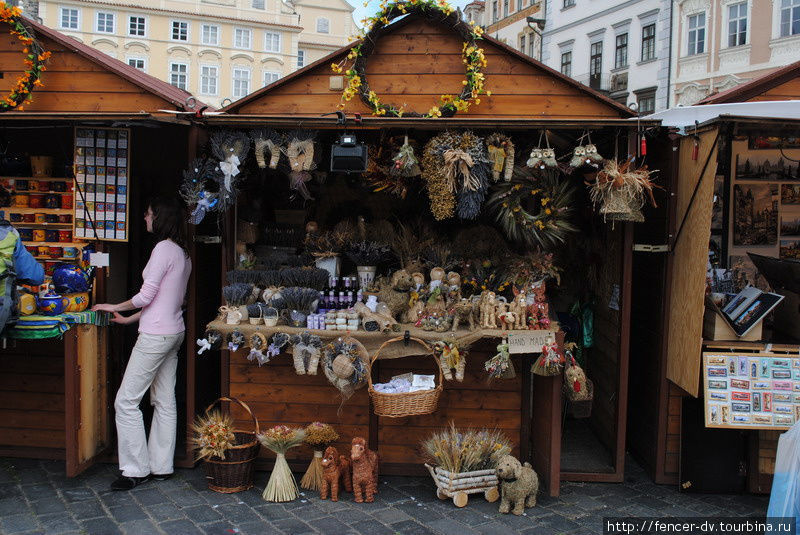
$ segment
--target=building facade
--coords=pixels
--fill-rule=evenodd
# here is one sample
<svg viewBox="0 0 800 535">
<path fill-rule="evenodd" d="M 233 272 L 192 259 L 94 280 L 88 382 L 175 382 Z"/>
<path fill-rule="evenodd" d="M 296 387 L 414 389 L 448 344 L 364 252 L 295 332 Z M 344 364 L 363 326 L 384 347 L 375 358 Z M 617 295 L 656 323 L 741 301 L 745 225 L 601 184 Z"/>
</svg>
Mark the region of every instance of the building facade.
<svg viewBox="0 0 800 535">
<path fill-rule="evenodd" d="M 670 73 L 670 0 L 550 0 L 545 3 L 545 22 L 542 40 L 542 61 L 549 66 L 627 105 L 635 104 L 640 114 L 644 115 L 667 108 Z"/>
<path fill-rule="evenodd" d="M 676 0 L 672 21 L 673 29 L 671 105 L 691 105 L 710 95 L 724 91 L 800 59 L 800 0 Z"/>
<path fill-rule="evenodd" d="M 464 18 L 469 21 L 473 21 L 484 28 L 487 34 L 517 50 L 536 59 L 541 59 L 541 29 L 534 23 L 528 23 L 528 18 L 538 18 L 541 4 L 535 0 L 476 0 L 466 5 L 464 9 Z"/>
<path fill-rule="evenodd" d="M 128 0 L 113 1 L 95 0 L 25 1 L 26 13 L 41 20 L 44 24 L 146 72 L 192 93 L 204 102 L 216 107 L 221 107 L 258 89 L 344 45 L 354 29 L 351 6 L 342 0 L 161 0 L 152 7 Z"/>
</svg>

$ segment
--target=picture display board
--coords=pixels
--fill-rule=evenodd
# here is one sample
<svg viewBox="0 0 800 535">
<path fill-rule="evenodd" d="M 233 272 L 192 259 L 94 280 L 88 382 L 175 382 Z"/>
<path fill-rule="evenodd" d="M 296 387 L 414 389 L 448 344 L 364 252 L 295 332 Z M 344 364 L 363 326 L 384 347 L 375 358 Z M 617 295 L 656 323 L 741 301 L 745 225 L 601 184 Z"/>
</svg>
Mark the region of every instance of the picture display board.
<svg viewBox="0 0 800 535">
<path fill-rule="evenodd" d="M 76 185 L 74 216 L 75 224 L 74 237 L 91 240 L 118 241 L 128 241 L 129 200 L 128 189 L 130 174 L 130 129 L 118 128 L 97 128 L 75 127 L 74 165 Z"/>
<path fill-rule="evenodd" d="M 800 354 L 794 355 L 771 353 L 748 353 L 704 352 L 702 369 L 704 389 L 706 427 L 715 428 L 784 430 L 790 428 L 796 421 L 800 421 Z"/>
</svg>

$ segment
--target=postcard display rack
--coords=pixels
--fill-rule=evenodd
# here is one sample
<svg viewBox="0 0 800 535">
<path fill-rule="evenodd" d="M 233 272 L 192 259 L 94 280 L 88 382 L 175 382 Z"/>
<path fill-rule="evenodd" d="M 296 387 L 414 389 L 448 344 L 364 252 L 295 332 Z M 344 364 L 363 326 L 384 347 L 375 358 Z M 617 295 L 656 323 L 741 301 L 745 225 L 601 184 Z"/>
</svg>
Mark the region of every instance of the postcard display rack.
<svg viewBox="0 0 800 535">
<path fill-rule="evenodd" d="M 785 430 L 800 420 L 800 355 L 796 353 L 761 352 L 757 353 L 730 353 L 723 351 L 703 352 L 703 373 L 706 427 L 715 428 Z"/>
<path fill-rule="evenodd" d="M 128 224 L 129 207 L 128 184 L 130 164 L 130 130 L 115 128 L 90 128 L 80 127 L 75 129 L 75 144 L 74 157 L 76 188 L 75 209 L 75 237 L 88 240 L 121 241 L 128 241 Z"/>
</svg>

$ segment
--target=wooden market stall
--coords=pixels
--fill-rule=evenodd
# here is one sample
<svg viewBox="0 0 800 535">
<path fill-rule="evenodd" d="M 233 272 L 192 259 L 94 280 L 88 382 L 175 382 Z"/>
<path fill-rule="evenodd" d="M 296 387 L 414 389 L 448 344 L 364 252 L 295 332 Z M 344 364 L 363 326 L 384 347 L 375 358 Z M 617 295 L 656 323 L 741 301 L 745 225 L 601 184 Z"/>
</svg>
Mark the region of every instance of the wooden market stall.
<svg viewBox="0 0 800 535">
<path fill-rule="evenodd" d="M 169 112 L 191 112 L 190 94 L 139 71 L 103 53 L 33 21 L 24 20 L 43 49 L 51 53 L 32 100 L 19 109 L 0 114 L 0 136 L 4 148 L 0 179 L 21 200 L 40 195 L 29 190 L 36 184 L 51 197 L 59 184 L 61 203 L 47 207 L 23 207 L 20 200 L 4 211 L 23 235 L 23 242 L 49 270 L 60 260 L 77 258 L 71 247 L 82 248 L 91 242 L 96 249 L 110 254 L 110 266 L 96 271 L 92 302 L 122 302 L 141 286 L 141 271 L 152 247 L 140 223 L 146 199 L 154 194 L 172 192 L 191 151 L 195 134 L 190 123 Z M 86 325 L 59 322 L 54 338 L 19 339 L 22 322 L 3 343 L 0 359 L 0 455 L 66 460 L 67 475 L 76 475 L 105 453 L 113 455 L 113 398 L 136 335 L 135 328 L 108 327 L 108 319 L 87 312 Z M 179 380 L 179 405 L 182 416 L 178 458 L 193 460 L 186 448 L 185 433 L 194 413 L 195 359 L 187 358 Z M 6 94 L 22 71 L 23 45 L 3 28 L 0 49 L 0 93 Z M 27 233 L 61 231 L 51 242 L 33 241 Z M 31 173 L 30 156 L 48 162 L 49 171 Z M 27 221 L 36 212 L 60 222 Z M 189 314 L 187 340 L 192 340 L 194 315 Z M 39 253 L 49 246 L 52 252 L 45 258 Z M 202 298 L 190 311 L 202 310 Z M 193 355 L 193 344 L 188 344 L 187 354 Z"/>
<path fill-rule="evenodd" d="M 713 404 L 703 383 L 708 363 L 701 360 L 704 353 L 718 354 L 728 362 L 772 355 L 779 360 L 799 351 L 796 338 L 778 327 L 788 305 L 779 305 L 773 321 L 742 338 L 718 332 L 721 319 L 705 298 L 709 258 L 721 268 L 734 269 L 749 283 L 767 289 L 767 284 L 746 254 L 753 253 L 776 258 L 793 258 L 795 239 L 790 224 L 794 209 L 792 192 L 798 178 L 796 170 L 800 154 L 792 140 L 796 140 L 800 125 L 796 101 L 800 96 L 800 61 L 750 82 L 707 98 L 697 106 L 654 115 L 673 128 L 675 151 L 674 200 L 661 221 L 650 220 L 642 227 L 654 237 L 652 243 L 669 245 L 654 256 L 664 274 L 664 308 L 649 324 L 661 329 L 655 365 L 638 392 L 631 392 L 631 416 L 643 422 L 648 420 L 653 431 L 631 442 L 631 452 L 642 460 L 656 483 L 680 483 L 683 490 L 769 492 L 778 434 L 788 426 L 788 415 L 762 411 L 763 405 L 750 406 L 749 392 L 735 393 L 747 397 L 750 414 L 737 414 L 748 421 L 716 425 L 710 421 Z M 652 294 L 652 287 L 642 280 L 635 281 L 634 293 Z M 733 373 L 730 388 L 742 381 Z M 774 288 L 778 294 L 786 294 L 786 288 Z"/>
<path fill-rule="evenodd" d="M 514 439 L 516 455 L 533 463 L 550 495 L 557 495 L 560 480 L 622 481 L 624 472 L 630 324 L 633 224 L 603 224 L 601 219 L 592 219 L 589 201 L 579 194 L 582 205 L 576 209 L 594 223 L 585 232 L 594 237 L 596 274 L 595 343 L 589 353 L 587 372 L 595 386 L 594 403 L 588 420 L 562 419 L 561 378 L 530 374 L 531 355 L 515 356 L 516 379 L 487 383 L 482 363 L 494 353 L 499 333 L 487 332 L 471 346 L 464 382 L 446 381 L 438 409 L 431 415 L 396 419 L 378 417 L 372 412 L 366 390 L 360 390 L 343 404 L 323 375 L 296 375 L 289 358 L 281 356 L 263 367 L 246 360 L 248 350 L 222 351 L 221 393 L 246 401 L 253 408 L 262 428 L 278 424 L 303 425 L 319 419 L 333 424 L 342 436 L 341 450 L 353 435 L 365 436 L 380 455 L 382 474 L 422 474 L 419 440 L 434 429 L 449 425 L 498 427 Z M 626 153 L 635 144 L 637 123 L 629 121 L 630 110 L 487 36 L 481 42 L 488 64 L 484 70 L 491 95 L 481 97 L 481 103 L 449 119 L 367 117 L 371 110 L 355 98 L 343 107 L 348 117 L 344 125 L 322 115 L 335 113 L 346 83 L 341 75 L 331 72 L 331 64 L 343 61 L 356 42 L 226 107 L 225 114 L 208 118 L 208 125 L 228 130 L 268 127 L 283 132 L 295 128 L 315 129 L 322 153 L 320 169 L 328 169 L 329 147 L 344 130 L 375 146 L 392 133 L 427 139 L 447 129 L 472 129 L 483 136 L 499 130 L 519 140 L 518 162 L 524 162 L 538 137 L 541 146 L 544 132 L 560 157 L 587 131 L 604 154 Z M 372 89 L 385 101 L 419 111 L 426 110 L 440 94 L 455 91 L 463 79 L 462 40 L 450 27 L 411 15 L 389 26 L 369 58 L 366 68 Z M 325 215 L 345 217 L 372 206 L 372 218 L 384 217 L 401 203 L 356 187 L 357 179 L 331 173 L 325 184 L 345 184 L 321 191 L 315 216 L 323 226 Z M 290 211 L 274 204 L 287 190 L 283 173 L 256 170 L 239 209 L 263 194 L 262 214 L 276 209 L 268 224 L 285 223 L 301 233 L 312 212 L 304 210 L 315 203 L 294 202 Z M 432 360 L 417 359 L 379 360 L 375 380 L 387 380 L 401 370 L 434 370 Z M 224 270 L 237 267 L 237 227 L 234 214 L 229 215 L 224 233 Z M 296 470 L 304 467 L 309 451 L 292 449 L 287 456 Z M 233 405 L 232 411 L 240 427 L 252 426 L 245 412 Z M 237 327 L 248 334 L 257 331 L 270 335 L 276 329 L 244 325 Z M 234 329 L 217 320 L 209 327 L 229 334 Z M 641 121 L 639 128 L 652 127 L 657 123 Z M 331 331 L 313 331 L 326 339 Z M 360 331 L 355 338 L 370 337 Z M 373 351 L 379 344 L 367 344 Z"/>
</svg>

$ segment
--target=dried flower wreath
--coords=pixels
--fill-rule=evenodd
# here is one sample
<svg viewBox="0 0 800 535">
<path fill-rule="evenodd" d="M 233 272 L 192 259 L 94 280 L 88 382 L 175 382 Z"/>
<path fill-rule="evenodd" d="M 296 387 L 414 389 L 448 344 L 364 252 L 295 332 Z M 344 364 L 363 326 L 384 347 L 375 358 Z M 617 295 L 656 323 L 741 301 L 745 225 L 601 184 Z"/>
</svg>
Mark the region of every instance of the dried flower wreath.
<svg viewBox="0 0 800 535">
<path fill-rule="evenodd" d="M 40 77 L 45 68 L 45 63 L 52 53 L 45 51 L 35 39 L 34 34 L 23 21 L 19 7 L 10 7 L 4 2 L 0 1 L 0 21 L 9 25 L 11 35 L 17 38 L 22 43 L 25 69 L 16 81 L 7 95 L 0 98 L 0 112 L 12 110 L 24 111 L 23 102 L 32 100 L 32 92 L 34 88 L 43 86 Z"/>
</svg>

